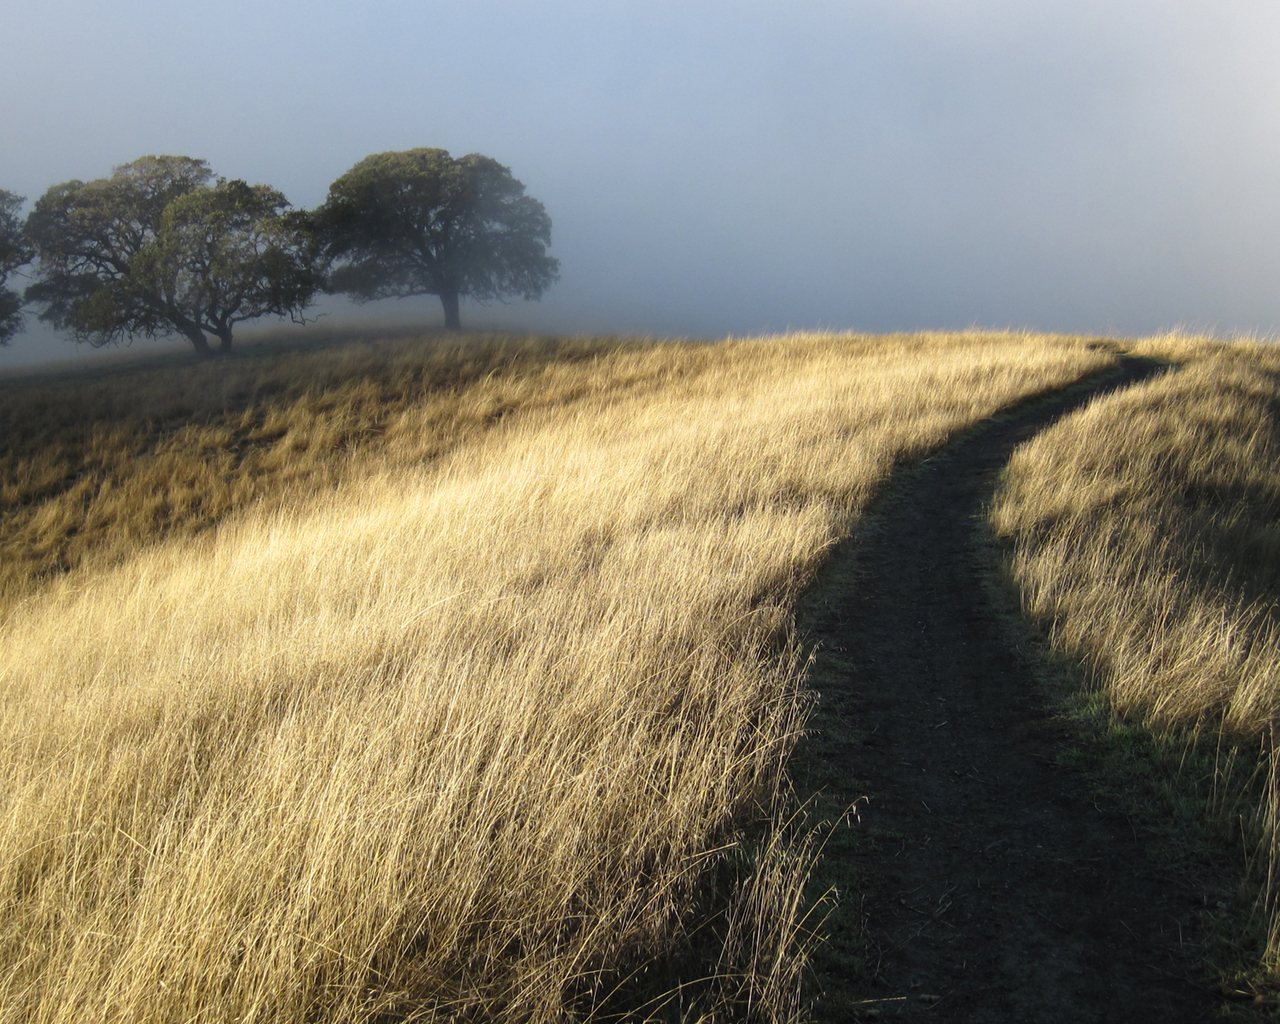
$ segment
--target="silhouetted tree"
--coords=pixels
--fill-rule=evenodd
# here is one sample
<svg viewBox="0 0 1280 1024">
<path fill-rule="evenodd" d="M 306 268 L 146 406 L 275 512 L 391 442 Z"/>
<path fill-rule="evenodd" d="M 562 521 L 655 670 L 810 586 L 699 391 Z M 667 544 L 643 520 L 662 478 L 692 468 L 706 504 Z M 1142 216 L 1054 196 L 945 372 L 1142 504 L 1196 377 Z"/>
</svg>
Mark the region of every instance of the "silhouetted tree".
<svg viewBox="0 0 1280 1024">
<path fill-rule="evenodd" d="M 460 328 L 459 299 L 465 296 L 481 302 L 513 296 L 536 301 L 558 277 L 559 261 L 546 254 L 552 224 L 542 203 L 524 193 L 524 184 L 513 178 L 508 168 L 488 157 L 473 153 L 455 160 L 443 149 L 422 148 L 370 155 L 331 184 L 327 200 L 314 216 L 328 257 L 340 263 L 330 278 L 330 290 L 347 293 L 357 301 L 417 295 L 439 295 L 447 327 Z"/>
<path fill-rule="evenodd" d="M 23 224 L 18 214 L 24 198 L 0 189 L 0 345 L 7 345 L 14 335 L 21 329 L 23 321 L 21 296 L 12 289 L 5 287 L 9 274 L 31 260 L 33 254 L 30 246 L 24 237 Z"/>
<path fill-rule="evenodd" d="M 41 318 L 98 347 L 136 336 L 180 334 L 188 338 L 200 355 L 212 354 L 206 334 L 218 336 L 222 353 L 231 349 L 234 325 L 266 315 L 289 316 L 297 321 L 324 283 L 322 258 L 306 215 L 291 211 L 283 194 L 268 186 L 216 179 L 204 161 L 180 156 L 148 156 L 116 168 L 110 178 L 52 186 L 41 198 L 27 221 L 27 232 L 39 256 L 37 279 L 26 291 L 27 300 L 44 306 Z"/>
</svg>

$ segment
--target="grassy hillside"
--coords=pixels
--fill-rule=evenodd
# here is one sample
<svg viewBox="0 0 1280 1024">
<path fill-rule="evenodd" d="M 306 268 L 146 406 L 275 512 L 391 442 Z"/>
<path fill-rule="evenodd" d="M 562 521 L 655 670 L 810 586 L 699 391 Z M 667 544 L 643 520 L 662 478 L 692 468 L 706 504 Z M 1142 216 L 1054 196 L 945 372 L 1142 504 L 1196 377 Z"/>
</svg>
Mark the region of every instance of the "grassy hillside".
<svg viewBox="0 0 1280 1024">
<path fill-rule="evenodd" d="M 995 501 L 992 524 L 1012 545 L 1010 568 L 1028 611 L 1048 624 L 1057 648 L 1086 662 L 1110 704 L 1120 715 L 1167 738 L 1179 737 L 1218 759 L 1202 788 L 1211 814 L 1245 805 L 1244 831 L 1260 853 L 1253 863 L 1267 938 L 1265 957 L 1272 984 L 1280 983 L 1280 790 L 1277 786 L 1280 636 L 1280 351 L 1271 345 L 1210 343 L 1169 339 L 1142 345 L 1181 369 L 1093 404 L 1035 438 L 1016 453 Z M 1230 777 L 1232 751 L 1253 751 L 1263 774 Z M 1227 821 L 1228 831 L 1240 832 L 1241 822 Z"/>
<path fill-rule="evenodd" d="M 794 598 L 898 461 L 918 457 L 1002 406 L 1108 365 L 1112 357 L 1077 340 L 1010 335 L 888 337 L 795 336 L 692 346 L 489 339 L 477 344 L 368 346 L 27 387 L 12 393 L 3 477 L 7 615 L 0 642 L 0 1021 L 362 1021 L 408 1019 L 569 1020 L 633 1013 L 671 1019 L 797 1019 L 806 935 L 801 895 L 811 854 L 788 828 L 787 760 L 810 702 L 791 625 Z"/>
<path fill-rule="evenodd" d="M 25 380 L 0 381 L 0 609 L 38 578 L 58 574 L 91 558 L 98 565 L 126 558 L 136 548 L 171 534 L 193 535 L 252 503 L 262 508 L 332 487 L 353 468 L 353 452 L 363 459 L 375 452 L 383 463 L 409 466 L 434 459 L 520 410 L 554 407 L 583 396 L 661 386 L 667 379 L 700 373 L 707 361 L 699 346 L 624 343 L 613 339 L 555 339 L 440 335 L 417 339 L 356 341 L 314 350 L 251 346 L 231 360 Z"/>
</svg>

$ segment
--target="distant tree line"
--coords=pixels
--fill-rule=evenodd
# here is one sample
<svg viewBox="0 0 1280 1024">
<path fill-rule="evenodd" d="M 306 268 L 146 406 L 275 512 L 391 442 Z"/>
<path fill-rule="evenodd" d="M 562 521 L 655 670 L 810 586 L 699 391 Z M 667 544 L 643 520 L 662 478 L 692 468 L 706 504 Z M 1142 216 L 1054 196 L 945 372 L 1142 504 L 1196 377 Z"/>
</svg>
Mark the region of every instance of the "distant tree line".
<svg viewBox="0 0 1280 1024">
<path fill-rule="evenodd" d="M 115 168 L 110 178 L 66 182 L 48 189 L 24 221 L 19 215 L 24 198 L 0 189 L 0 345 L 7 344 L 22 326 L 24 304 L 36 306 L 41 319 L 96 347 L 139 336 L 185 335 L 199 355 L 230 352 L 235 325 L 271 314 L 305 323 L 305 311 L 321 293 L 345 293 L 359 303 L 391 296 L 436 295 L 442 303 L 446 327 L 460 328 L 459 300 L 538 299 L 558 277 L 559 261 L 547 254 L 552 224 L 542 203 L 528 195 L 506 166 L 477 153 L 454 159 L 443 149 L 422 148 L 367 156 L 331 185 L 326 201 L 314 211 L 294 210 L 278 189 L 215 177 L 205 161 L 182 156 L 147 156 Z M 29 263 L 31 282 L 21 295 L 8 285 L 16 271 Z"/>
</svg>

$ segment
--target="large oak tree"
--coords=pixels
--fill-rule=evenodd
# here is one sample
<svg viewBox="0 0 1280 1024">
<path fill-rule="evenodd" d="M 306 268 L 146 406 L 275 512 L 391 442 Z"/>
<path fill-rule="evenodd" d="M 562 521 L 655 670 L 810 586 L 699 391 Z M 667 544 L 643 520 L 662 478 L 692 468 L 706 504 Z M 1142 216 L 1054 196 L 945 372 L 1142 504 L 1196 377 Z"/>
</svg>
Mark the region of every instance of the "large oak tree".
<svg viewBox="0 0 1280 1024">
<path fill-rule="evenodd" d="M 459 301 L 463 296 L 481 302 L 513 296 L 536 301 L 558 277 L 559 261 L 547 254 L 552 224 L 542 203 L 526 194 L 508 168 L 480 153 L 454 159 L 444 149 L 421 148 L 376 154 L 363 159 L 332 184 L 326 202 L 314 215 L 329 258 L 339 263 L 330 280 L 331 290 L 346 293 L 357 301 L 418 295 L 439 295 L 447 327 L 460 328 Z"/>
<path fill-rule="evenodd" d="M 39 257 L 36 282 L 27 289 L 26 299 L 44 307 L 41 318 L 98 347 L 135 336 L 184 335 L 201 355 L 212 354 L 207 335 L 217 336 L 222 353 L 231 349 L 234 325 L 266 315 L 289 316 L 297 321 L 324 283 L 322 258 L 307 216 L 290 211 L 284 195 L 268 186 L 214 178 L 205 161 L 181 156 L 148 156 L 116 168 L 111 177 L 88 182 L 74 181 L 51 187 L 37 203 L 26 225 Z"/>
<path fill-rule="evenodd" d="M 24 198 L 0 189 L 0 345 L 6 345 L 21 328 L 23 320 L 21 296 L 11 288 L 5 287 L 9 274 L 29 261 L 33 255 L 24 235 L 23 223 L 18 214 Z"/>
</svg>

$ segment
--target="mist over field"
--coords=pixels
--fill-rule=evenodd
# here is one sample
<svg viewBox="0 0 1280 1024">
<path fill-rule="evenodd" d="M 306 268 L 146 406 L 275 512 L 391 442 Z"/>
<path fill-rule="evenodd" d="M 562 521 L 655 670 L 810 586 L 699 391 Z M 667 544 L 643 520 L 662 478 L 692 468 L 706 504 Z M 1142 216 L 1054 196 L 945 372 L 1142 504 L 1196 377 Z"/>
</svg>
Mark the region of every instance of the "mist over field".
<svg viewBox="0 0 1280 1024">
<path fill-rule="evenodd" d="M 110 6 L 67 0 L 10 12 L 0 76 L 0 186 L 33 199 L 58 181 L 95 178 L 147 152 L 203 156 L 219 174 L 275 184 L 299 207 L 321 203 L 329 183 L 368 153 L 422 146 L 488 154 L 506 165 L 549 210 L 562 277 L 540 303 L 462 307 L 467 326 L 712 336 L 801 328 L 908 329 L 984 326 L 1134 334 L 1174 327 L 1270 335 L 1280 323 L 1280 83 L 1273 58 L 1280 40 L 1280 8 L 1253 0 L 1166 2 L 912 2 L 699 3 L 374 2 L 366 5 L 226 2 L 199 9 L 135 0 Z M 330 325 L 361 317 L 440 322 L 439 302 L 426 299 L 356 307 L 337 299 L 322 308 Z M 70 344 L 34 322 L 0 357 L 0 368 L 76 354 Z"/>
</svg>

